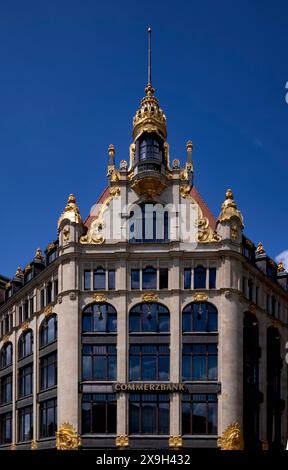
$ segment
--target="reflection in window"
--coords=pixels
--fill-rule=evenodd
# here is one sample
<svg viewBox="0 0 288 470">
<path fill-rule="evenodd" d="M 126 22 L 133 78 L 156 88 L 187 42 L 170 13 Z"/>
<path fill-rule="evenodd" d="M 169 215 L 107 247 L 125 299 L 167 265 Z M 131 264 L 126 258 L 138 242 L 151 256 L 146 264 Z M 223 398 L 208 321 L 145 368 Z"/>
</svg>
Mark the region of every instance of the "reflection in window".
<svg viewBox="0 0 288 470">
<path fill-rule="evenodd" d="M 131 269 L 131 289 L 140 289 L 140 270 L 138 269 Z"/>
<path fill-rule="evenodd" d="M 2 347 L 0 355 L 0 369 L 3 369 L 11 365 L 12 365 L 13 357 L 13 347 L 11 342 L 7 343 Z"/>
<path fill-rule="evenodd" d="M 52 315 L 45 319 L 44 319 L 41 325 L 40 330 L 40 347 L 43 347 L 57 340 L 57 317 L 56 315 Z"/>
<path fill-rule="evenodd" d="M 32 406 L 30 406 L 23 408 L 19 409 L 18 414 L 18 419 L 19 425 L 18 429 L 19 441 L 27 441 L 32 439 L 33 437 L 33 415 Z"/>
<path fill-rule="evenodd" d="M 194 302 L 186 306 L 183 311 L 182 322 L 182 332 L 204 331 L 209 332 L 217 331 L 218 326 L 217 323 L 217 309 L 212 304 L 208 303 Z"/>
<path fill-rule="evenodd" d="M 216 268 L 209 268 L 209 289 L 215 289 L 216 287 Z"/>
<path fill-rule="evenodd" d="M 19 369 L 19 382 L 18 397 L 21 398 L 32 394 L 33 392 L 33 365 L 29 365 Z"/>
<path fill-rule="evenodd" d="M 86 307 L 83 311 L 82 318 L 82 333 L 91 332 L 101 332 L 112 333 L 117 331 L 117 314 L 115 309 L 112 305 L 105 303 L 97 304 L 91 304 Z"/>
<path fill-rule="evenodd" d="M 112 433 L 116 433 L 117 405 L 116 394 L 84 394 L 82 398 L 82 434 L 101 433 L 101 434 Z"/>
<path fill-rule="evenodd" d="M 52 400 L 45 401 L 40 403 L 40 438 L 54 437 L 57 430 L 57 399 L 50 399 Z"/>
<path fill-rule="evenodd" d="M 11 374 L 1 377 L 0 382 L 0 393 L 1 405 L 3 405 L 12 402 L 12 374 Z"/>
<path fill-rule="evenodd" d="M 205 289 L 206 287 L 206 268 L 202 267 L 204 266 L 199 266 L 194 269 L 194 289 L 198 289 L 200 288 Z"/>
<path fill-rule="evenodd" d="M 83 380 L 103 381 L 107 381 L 116 380 L 117 372 L 117 354 L 115 345 L 92 345 L 84 344 L 82 352 L 82 376 Z"/>
<path fill-rule="evenodd" d="M 150 266 L 144 269 L 143 268 L 142 277 L 142 288 L 145 289 L 157 289 L 157 270 L 154 268 Z"/>
<path fill-rule="evenodd" d="M 169 433 L 169 394 L 142 394 L 131 394 L 129 400 L 129 434 L 153 434 L 164 435 Z"/>
<path fill-rule="evenodd" d="M 32 330 L 28 330 L 22 334 L 19 339 L 18 345 L 18 349 L 19 359 L 21 359 L 32 354 L 33 352 L 33 334 Z"/>
<path fill-rule="evenodd" d="M 84 290 L 90 290 L 91 288 L 91 274 L 90 270 L 84 270 Z"/>
<path fill-rule="evenodd" d="M 106 273 L 104 269 L 100 267 L 99 267 L 95 270 L 94 271 L 94 290 L 105 290 L 106 288 Z"/>
<path fill-rule="evenodd" d="M 160 332 L 165 333 L 169 332 L 170 326 L 169 317 L 169 313 L 168 309 L 164 306 L 160 304 L 151 302 L 153 303 L 142 303 L 137 305 L 131 309 L 129 318 L 130 328 L 130 332 Z"/>
<path fill-rule="evenodd" d="M 0 417 L 0 444 L 8 444 L 12 442 L 12 412 L 7 412 L 9 413 L 1 414 Z"/>
<path fill-rule="evenodd" d="M 108 289 L 111 290 L 115 290 L 115 270 L 109 270 L 108 273 Z"/>
<path fill-rule="evenodd" d="M 186 395 L 186 394 L 182 396 L 182 434 L 200 434 L 217 435 L 217 394 L 194 394 Z"/>
<path fill-rule="evenodd" d="M 159 204 L 148 203 L 141 206 L 134 207 L 130 214 L 129 228 L 130 232 L 129 238 L 130 242 L 140 242 L 151 243 L 167 241 L 169 240 L 170 229 L 169 220 L 169 210 Z"/>
<path fill-rule="evenodd" d="M 189 268 L 185 268 L 184 271 L 184 289 L 191 289 L 191 269 Z"/>
<path fill-rule="evenodd" d="M 164 381 L 169 380 L 170 354 L 169 345 L 130 345 L 129 368 L 129 376 L 131 381 L 138 381 L 142 380 L 144 381 L 155 380 Z"/>
<path fill-rule="evenodd" d="M 54 353 L 49 355 L 42 358 L 41 357 L 40 366 L 40 389 L 42 390 L 55 386 L 57 383 L 57 353 Z"/>
<path fill-rule="evenodd" d="M 217 344 L 183 344 L 182 367 L 182 381 L 202 381 L 217 380 Z"/>
</svg>

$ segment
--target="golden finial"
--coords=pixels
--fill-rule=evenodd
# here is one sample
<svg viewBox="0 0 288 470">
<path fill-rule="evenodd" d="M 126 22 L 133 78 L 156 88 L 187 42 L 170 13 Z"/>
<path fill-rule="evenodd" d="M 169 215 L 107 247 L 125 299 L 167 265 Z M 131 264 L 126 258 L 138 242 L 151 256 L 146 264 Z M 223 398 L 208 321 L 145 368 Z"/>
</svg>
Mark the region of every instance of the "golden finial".
<svg viewBox="0 0 288 470">
<path fill-rule="evenodd" d="M 218 221 L 225 221 L 229 220 L 233 217 L 235 217 L 239 219 L 242 229 L 244 226 L 243 221 L 243 217 L 235 202 L 232 189 L 227 189 L 226 194 L 226 198 L 221 207 L 221 212 L 218 218 Z"/>
<path fill-rule="evenodd" d="M 193 148 L 193 144 L 192 140 L 188 140 L 186 144 L 186 148 L 187 152 L 192 152 Z"/>
<path fill-rule="evenodd" d="M 285 269 L 284 266 L 283 261 L 280 261 L 278 265 L 277 270 L 278 272 L 282 272 L 286 270 Z"/>
<path fill-rule="evenodd" d="M 115 153 L 115 149 L 113 144 L 110 144 L 108 148 L 108 151 L 109 157 L 114 157 Z"/>
<path fill-rule="evenodd" d="M 6 283 L 5 288 L 8 289 L 12 286 L 11 282 L 10 281 Z"/>
<path fill-rule="evenodd" d="M 58 228 L 63 220 L 68 220 L 73 223 L 82 223 L 82 220 L 80 214 L 79 209 L 76 203 L 76 198 L 74 194 L 70 194 L 68 198 L 68 201 L 66 206 L 58 221 Z"/>
<path fill-rule="evenodd" d="M 259 242 L 257 247 L 256 252 L 258 254 L 264 254 L 265 252 L 264 247 L 262 242 Z"/>
<path fill-rule="evenodd" d="M 27 265 L 26 266 L 24 270 L 25 274 L 26 273 L 31 269 L 31 265 L 29 264 Z"/>
<path fill-rule="evenodd" d="M 74 194 L 70 194 L 68 198 L 68 204 L 76 204 L 76 198 Z"/>
<path fill-rule="evenodd" d="M 16 271 L 15 276 L 15 277 L 22 278 L 23 276 L 23 272 L 20 266 L 19 266 Z"/>
<path fill-rule="evenodd" d="M 43 260 L 43 256 L 41 248 L 38 248 L 36 251 L 36 253 L 35 258 L 41 260 Z"/>
</svg>

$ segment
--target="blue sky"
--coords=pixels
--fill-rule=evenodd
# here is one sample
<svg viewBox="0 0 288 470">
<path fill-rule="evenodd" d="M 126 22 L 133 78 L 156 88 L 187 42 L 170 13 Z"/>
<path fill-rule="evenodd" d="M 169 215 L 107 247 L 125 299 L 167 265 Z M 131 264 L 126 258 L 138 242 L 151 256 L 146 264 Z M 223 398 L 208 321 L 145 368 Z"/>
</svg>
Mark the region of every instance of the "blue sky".
<svg viewBox="0 0 288 470">
<path fill-rule="evenodd" d="M 191 138 L 194 144 L 195 184 L 214 214 L 218 215 L 227 188 L 232 187 L 239 207 L 244 214 L 245 232 L 256 244 L 261 239 L 269 254 L 274 257 L 288 248 L 287 185 L 288 105 L 285 100 L 285 85 L 288 80 L 288 30 L 287 26 L 288 4 L 285 0 L 198 1 L 161 1 L 155 2 L 76 0 L 40 1 L 0 0 L 0 198 L 1 220 L 0 245 L 0 272 L 9 276 L 13 275 L 18 265 L 24 267 L 33 257 L 38 245 L 44 249 L 57 235 L 57 220 L 64 207 L 69 193 L 74 192 L 84 219 L 106 184 L 107 148 L 110 143 L 115 144 L 117 160 L 128 159 L 128 151 L 131 141 L 132 119 L 146 86 L 146 27 L 151 24 L 153 31 L 153 86 L 167 117 L 171 158 L 185 159 L 185 142 Z"/>
</svg>

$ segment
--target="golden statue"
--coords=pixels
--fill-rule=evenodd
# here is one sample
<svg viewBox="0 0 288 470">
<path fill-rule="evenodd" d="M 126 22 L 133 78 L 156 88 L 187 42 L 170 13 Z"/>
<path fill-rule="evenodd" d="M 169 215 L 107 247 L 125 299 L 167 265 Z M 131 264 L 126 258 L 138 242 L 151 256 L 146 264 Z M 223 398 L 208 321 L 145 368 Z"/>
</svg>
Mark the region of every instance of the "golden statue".
<svg viewBox="0 0 288 470">
<path fill-rule="evenodd" d="M 63 423 L 62 425 L 56 433 L 56 446 L 57 450 L 78 450 L 79 446 L 81 445 L 81 441 L 80 437 L 71 424 L 67 423 Z"/>
<path fill-rule="evenodd" d="M 237 423 L 232 423 L 226 428 L 221 437 L 218 438 L 218 442 L 217 443 L 221 450 L 243 450 L 244 448 L 244 443 L 242 431 L 240 425 Z"/>
</svg>

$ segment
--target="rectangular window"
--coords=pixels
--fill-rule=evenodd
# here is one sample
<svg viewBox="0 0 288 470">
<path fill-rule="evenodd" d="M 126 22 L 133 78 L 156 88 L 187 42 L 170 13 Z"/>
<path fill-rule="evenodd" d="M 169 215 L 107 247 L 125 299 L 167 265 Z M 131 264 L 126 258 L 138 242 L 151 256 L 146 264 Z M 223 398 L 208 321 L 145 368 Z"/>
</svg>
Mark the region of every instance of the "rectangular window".
<svg viewBox="0 0 288 470">
<path fill-rule="evenodd" d="M 29 365 L 19 369 L 18 376 L 19 383 L 18 392 L 18 398 L 21 398 L 32 394 L 33 392 L 33 365 Z"/>
<path fill-rule="evenodd" d="M 131 289 L 140 289 L 140 270 L 138 269 L 131 269 Z"/>
<path fill-rule="evenodd" d="M 143 269 L 142 274 L 142 289 L 157 289 L 157 271 L 155 268 L 151 267 L 146 267 L 148 268 Z"/>
<path fill-rule="evenodd" d="M 116 345 L 83 345 L 82 360 L 82 376 L 84 381 L 109 381 L 116 380 L 117 372 L 117 358 Z"/>
<path fill-rule="evenodd" d="M 191 289 L 191 269 L 189 268 L 185 268 L 184 271 L 184 289 Z"/>
<path fill-rule="evenodd" d="M 253 289 L 254 285 L 252 280 L 250 278 L 248 281 L 248 295 L 249 301 L 251 301 L 252 303 L 253 299 Z"/>
<path fill-rule="evenodd" d="M 146 381 L 155 380 L 164 381 L 169 380 L 170 358 L 170 354 L 169 345 L 130 345 L 129 360 L 129 377 L 131 381 Z"/>
<path fill-rule="evenodd" d="M 12 442 L 12 412 L 8 412 L 10 413 L 1 414 L 0 417 L 0 444 L 8 444 Z"/>
<path fill-rule="evenodd" d="M 116 394 L 84 394 L 82 400 L 82 434 L 103 434 L 116 433 L 117 411 L 117 407 Z"/>
<path fill-rule="evenodd" d="M 165 435 L 169 434 L 169 415 L 170 411 L 169 402 L 169 394 L 131 394 L 129 400 L 129 434 L 146 434 Z"/>
<path fill-rule="evenodd" d="M 47 295 L 46 300 L 47 298 L 47 304 L 50 304 L 52 301 L 52 283 L 50 283 L 52 282 L 48 283 L 46 290 L 47 294 L 45 295 Z"/>
<path fill-rule="evenodd" d="M 84 290 L 91 290 L 91 271 L 89 270 L 84 270 Z"/>
<path fill-rule="evenodd" d="M 19 306 L 19 323 L 20 325 L 23 321 L 22 308 L 22 306 Z"/>
<path fill-rule="evenodd" d="M 58 280 L 57 278 L 54 282 L 54 299 L 55 301 L 58 295 Z"/>
<path fill-rule="evenodd" d="M 244 276 L 242 279 L 242 291 L 245 297 L 246 297 L 246 279 Z"/>
<path fill-rule="evenodd" d="M 183 344 L 182 363 L 182 381 L 217 381 L 217 344 Z"/>
<path fill-rule="evenodd" d="M 272 316 L 274 316 L 275 318 L 276 310 L 276 300 L 275 296 L 272 296 L 271 299 L 271 312 Z"/>
<path fill-rule="evenodd" d="M 27 299 L 23 305 L 23 321 L 27 320 L 29 317 L 29 306 L 28 301 Z"/>
<path fill-rule="evenodd" d="M 54 437 L 57 430 L 57 399 L 50 399 L 52 400 L 45 401 L 40 403 L 40 438 Z"/>
<path fill-rule="evenodd" d="M 12 374 L 10 374 L 0 378 L 0 386 L 1 394 L 0 392 L 1 398 L 1 405 L 3 405 L 12 402 Z"/>
<path fill-rule="evenodd" d="M 109 270 L 108 273 L 108 289 L 111 290 L 115 290 L 115 270 Z"/>
<path fill-rule="evenodd" d="M 30 306 L 30 316 L 32 317 L 34 313 L 34 298 L 31 298 L 29 302 Z"/>
<path fill-rule="evenodd" d="M 255 302 L 258 307 L 259 304 L 259 286 L 256 286 L 255 295 Z"/>
<path fill-rule="evenodd" d="M 43 288 L 40 292 L 40 307 L 41 309 L 45 307 L 45 291 Z"/>
<path fill-rule="evenodd" d="M 204 266 L 199 266 L 194 269 L 194 289 L 205 289 L 206 287 L 206 268 L 202 267 Z"/>
<path fill-rule="evenodd" d="M 162 289 L 168 289 L 168 269 L 166 268 L 160 268 L 159 279 L 159 288 Z"/>
<path fill-rule="evenodd" d="M 31 440 L 33 437 L 33 415 L 32 406 L 29 406 L 18 410 L 18 440 L 21 442 Z"/>
<path fill-rule="evenodd" d="M 182 435 L 192 435 L 196 434 L 201 435 L 217 435 L 217 394 L 191 394 L 191 395 L 182 395 Z"/>
<path fill-rule="evenodd" d="M 40 389 L 43 390 L 57 385 L 57 353 L 54 353 L 49 355 L 42 358 L 41 357 L 40 366 Z"/>
<path fill-rule="evenodd" d="M 94 272 L 94 290 L 105 290 L 106 288 L 106 274 L 104 269 L 102 268 L 97 268 Z"/>
<path fill-rule="evenodd" d="M 215 289 L 216 287 L 216 268 L 209 268 L 209 289 Z"/>
</svg>

